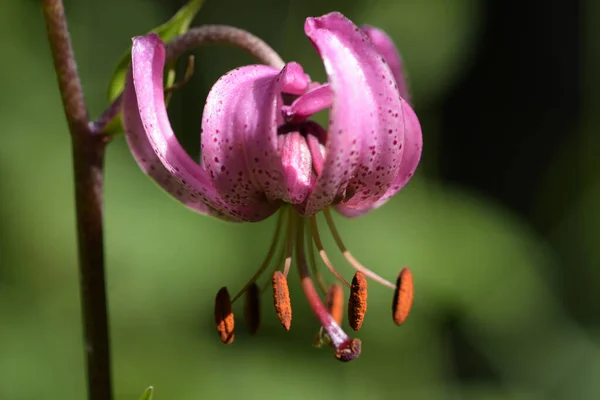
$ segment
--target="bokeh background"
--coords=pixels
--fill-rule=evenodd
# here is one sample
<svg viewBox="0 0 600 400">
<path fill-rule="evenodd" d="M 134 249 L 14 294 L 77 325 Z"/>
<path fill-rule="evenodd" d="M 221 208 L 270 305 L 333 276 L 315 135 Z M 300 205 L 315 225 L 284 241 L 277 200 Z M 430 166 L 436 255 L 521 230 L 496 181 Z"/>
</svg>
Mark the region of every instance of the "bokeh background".
<svg viewBox="0 0 600 400">
<path fill-rule="evenodd" d="M 416 298 L 409 322 L 398 329 L 390 319 L 391 291 L 371 283 L 367 318 L 359 336 L 364 341 L 361 358 L 343 366 L 329 352 L 310 346 L 318 325 L 303 299 L 295 274 L 291 280 L 294 319 L 290 333 L 282 330 L 265 295 L 263 326 L 256 338 L 246 335 L 241 322 L 234 345 L 222 346 L 215 334 L 212 313 L 214 295 L 223 284 L 235 293 L 262 262 L 275 221 L 234 226 L 194 214 L 172 200 L 139 171 L 121 136 L 108 146 L 105 211 L 107 265 L 115 399 L 136 399 L 149 384 L 156 387 L 156 399 L 478 399 L 600 399 L 600 247 L 598 243 L 600 220 L 599 58 L 598 1 L 560 0 L 208 0 L 194 23 L 225 23 L 243 27 L 267 40 L 287 60 L 300 61 L 315 80 L 324 79 L 323 67 L 302 31 L 304 19 L 338 9 L 359 24 L 368 23 L 386 29 L 401 49 L 410 78 L 415 107 L 422 121 L 425 143 L 421 167 L 410 185 L 384 207 L 357 220 L 336 219 L 347 245 L 362 262 L 391 280 L 402 266 L 409 265 L 415 274 Z M 0 4 L 0 124 L 0 400 L 85 399 L 85 379 L 76 257 L 70 148 L 39 5 L 37 0 L 3 0 Z M 65 0 L 77 58 L 92 115 L 98 115 L 106 105 L 106 85 L 113 68 L 133 35 L 144 33 L 167 19 L 183 4 L 183 0 Z M 233 48 L 213 47 L 198 50 L 194 79 L 174 96 L 170 111 L 176 131 L 192 155 L 197 156 L 202 105 L 212 83 L 225 71 L 253 61 Z M 326 233 L 326 246 L 347 278 L 352 274 Z"/>
</svg>

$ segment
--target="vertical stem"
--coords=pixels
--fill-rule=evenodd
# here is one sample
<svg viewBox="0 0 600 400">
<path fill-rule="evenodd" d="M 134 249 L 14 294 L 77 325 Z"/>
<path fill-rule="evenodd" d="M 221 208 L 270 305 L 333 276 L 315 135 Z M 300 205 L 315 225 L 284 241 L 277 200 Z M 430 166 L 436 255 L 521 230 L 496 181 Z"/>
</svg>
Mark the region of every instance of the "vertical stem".
<svg viewBox="0 0 600 400">
<path fill-rule="evenodd" d="M 88 136 L 83 137 L 73 136 L 73 153 L 79 262 L 80 286 L 85 344 L 85 353 L 87 361 L 88 396 L 89 400 L 108 400 L 112 399 L 111 388 L 109 337 L 104 265 L 103 232 L 103 206 L 102 202 L 104 157 L 106 142 L 102 136 Z"/>
<path fill-rule="evenodd" d="M 62 0 L 42 0 L 42 5 L 47 28 L 47 35 L 49 40 L 60 92 L 66 116 L 69 126 L 71 134 L 83 135 L 87 134 L 89 118 L 75 61 L 71 44 Z"/>
<path fill-rule="evenodd" d="M 106 136 L 92 129 L 89 118 L 72 49 L 62 0 L 41 0 L 59 88 L 72 141 L 72 148 L 75 192 L 82 316 L 84 323 L 85 351 L 87 362 L 88 400 L 112 400 L 107 307 L 104 268 L 102 208 L 103 172 L 104 154 L 107 141 Z"/>
</svg>

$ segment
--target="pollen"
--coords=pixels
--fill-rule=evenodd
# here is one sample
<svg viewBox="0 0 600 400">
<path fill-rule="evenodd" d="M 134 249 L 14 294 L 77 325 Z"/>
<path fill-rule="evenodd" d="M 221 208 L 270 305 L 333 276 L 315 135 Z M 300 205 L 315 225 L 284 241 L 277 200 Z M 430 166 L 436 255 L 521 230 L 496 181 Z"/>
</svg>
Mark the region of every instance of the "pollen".
<svg viewBox="0 0 600 400">
<path fill-rule="evenodd" d="M 292 313 L 291 303 L 287 281 L 285 277 L 281 271 L 276 271 L 273 276 L 272 282 L 273 284 L 273 288 L 274 304 L 277 315 L 283 327 L 288 331 L 291 327 Z"/>
<path fill-rule="evenodd" d="M 215 307 L 214 311 L 216 327 L 220 337 L 220 340 L 225 344 L 231 344 L 234 340 L 234 315 L 232 311 L 232 305 L 230 297 L 226 287 L 222 287 L 216 295 L 215 303 Z"/>
<path fill-rule="evenodd" d="M 253 335 L 258 331 L 260 324 L 260 295 L 261 293 L 259 287 L 256 283 L 252 283 L 248 288 L 245 294 L 244 314 L 246 323 L 250 334 Z"/>
<path fill-rule="evenodd" d="M 361 328 L 367 308 L 367 283 L 365 275 L 361 272 L 357 271 L 352 281 L 350 292 L 350 296 L 348 304 L 348 315 L 349 323 L 352 329 L 357 330 Z"/>
<path fill-rule="evenodd" d="M 401 271 L 399 274 L 395 291 L 392 309 L 393 313 L 393 320 L 396 325 L 401 325 L 406 321 L 411 309 L 414 297 L 414 290 L 413 277 L 410 269 L 405 267 Z"/>
<path fill-rule="evenodd" d="M 342 286 L 337 283 L 332 285 L 327 292 L 326 302 L 328 310 L 335 322 L 339 325 L 341 325 L 343 317 L 344 307 L 344 295 Z"/>
</svg>

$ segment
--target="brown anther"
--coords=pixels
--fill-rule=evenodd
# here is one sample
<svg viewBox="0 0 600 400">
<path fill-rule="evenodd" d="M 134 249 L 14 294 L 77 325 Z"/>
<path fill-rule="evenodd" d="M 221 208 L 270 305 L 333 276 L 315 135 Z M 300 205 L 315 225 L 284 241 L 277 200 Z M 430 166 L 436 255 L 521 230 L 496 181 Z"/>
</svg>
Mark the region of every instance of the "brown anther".
<svg viewBox="0 0 600 400">
<path fill-rule="evenodd" d="M 285 329 L 289 331 L 292 319 L 292 310 L 287 281 L 282 272 L 276 271 L 273 276 L 272 282 L 273 286 L 274 305 L 276 310 L 277 316 Z"/>
<path fill-rule="evenodd" d="M 400 325 L 404 323 L 410 312 L 414 297 L 414 290 L 413 277 L 410 269 L 405 267 L 400 271 L 397 281 L 392 310 L 393 312 L 393 319 L 396 325 Z"/>
<path fill-rule="evenodd" d="M 335 357 L 339 360 L 343 362 L 348 362 L 353 360 L 359 356 L 361 351 L 361 343 L 360 339 L 352 339 L 350 343 L 348 343 L 345 347 L 341 347 L 336 350 Z"/>
<path fill-rule="evenodd" d="M 232 306 L 230 297 L 226 287 L 222 287 L 216 295 L 214 312 L 216 325 L 221 341 L 225 344 L 231 344 L 234 340 L 234 315 L 231 309 Z"/>
<path fill-rule="evenodd" d="M 365 276 L 361 271 L 357 271 L 352 281 L 348 306 L 348 315 L 349 323 L 352 329 L 359 330 L 362 325 L 367 308 L 367 282 Z"/>
<path fill-rule="evenodd" d="M 245 294 L 244 314 L 247 326 L 249 331 L 252 336 L 258 331 L 260 324 L 260 290 L 258 285 L 254 281 L 248 288 Z"/>
<path fill-rule="evenodd" d="M 343 289 L 341 285 L 337 283 L 331 285 L 327 293 L 326 302 L 328 310 L 335 322 L 339 325 L 341 325 L 343 317 L 344 307 L 344 296 Z"/>
</svg>

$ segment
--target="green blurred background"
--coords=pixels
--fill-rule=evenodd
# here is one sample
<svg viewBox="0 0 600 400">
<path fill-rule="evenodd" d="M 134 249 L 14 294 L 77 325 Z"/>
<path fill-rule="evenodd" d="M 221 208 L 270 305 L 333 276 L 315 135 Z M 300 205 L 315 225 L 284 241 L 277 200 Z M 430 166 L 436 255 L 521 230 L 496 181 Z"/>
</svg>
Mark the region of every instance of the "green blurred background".
<svg viewBox="0 0 600 400">
<path fill-rule="evenodd" d="M 347 365 L 335 361 L 331 352 L 310 346 L 318 326 L 304 300 L 296 278 L 290 280 L 295 319 L 288 333 L 276 321 L 268 295 L 263 300 L 264 322 L 257 337 L 247 336 L 240 321 L 234 345 L 221 346 L 214 329 L 212 313 L 214 294 L 225 284 L 235 293 L 258 267 L 266 251 L 274 221 L 240 225 L 227 224 L 196 215 L 169 198 L 138 170 L 121 136 L 109 145 L 106 163 L 105 233 L 115 398 L 136 399 L 148 385 L 156 386 L 156 399 L 361 399 L 600 399 L 600 280 L 598 234 L 600 193 L 598 63 L 600 52 L 593 21 L 595 1 L 374 0 L 209 0 L 194 23 L 225 23 L 243 27 L 267 40 L 287 60 L 300 61 L 315 80 L 323 80 L 323 67 L 302 31 L 304 19 L 338 9 L 359 24 L 367 23 L 386 29 L 400 47 L 410 76 L 416 109 L 422 121 L 425 143 L 422 166 L 410 185 L 384 207 L 356 220 L 336 219 L 347 246 L 363 263 L 392 280 L 403 265 L 411 266 L 416 284 L 415 305 L 407 324 L 398 329 L 390 319 L 390 289 L 370 284 L 368 315 L 359 336 L 363 341 L 362 357 Z M 0 105 L 0 400 L 85 399 L 85 377 L 76 257 L 70 148 L 38 0 L 1 0 L 0 7 L 1 78 Z M 81 75 L 92 116 L 104 109 L 108 77 L 131 38 L 167 20 L 184 2 L 180 0 L 65 0 Z M 192 155 L 197 156 L 202 105 L 212 83 L 225 71 L 253 61 L 233 48 L 215 47 L 198 50 L 193 81 L 175 94 L 170 111 L 174 127 Z M 333 259 L 348 278 L 353 273 L 336 251 L 330 236 L 323 234 Z"/>
</svg>

